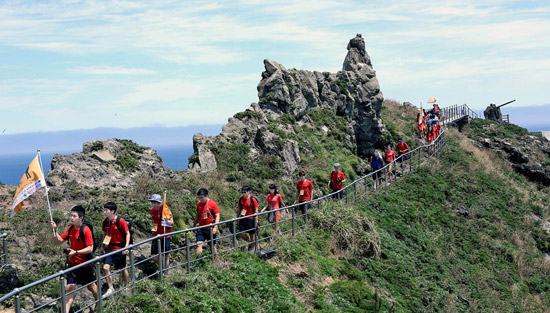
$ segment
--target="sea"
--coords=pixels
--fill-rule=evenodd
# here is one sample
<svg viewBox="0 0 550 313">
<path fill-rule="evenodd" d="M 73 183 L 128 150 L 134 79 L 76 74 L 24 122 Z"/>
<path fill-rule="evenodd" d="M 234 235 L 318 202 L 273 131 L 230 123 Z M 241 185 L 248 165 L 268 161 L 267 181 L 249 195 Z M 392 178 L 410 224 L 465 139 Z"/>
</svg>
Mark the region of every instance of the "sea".
<svg viewBox="0 0 550 313">
<path fill-rule="evenodd" d="M 8 185 L 18 185 L 27 167 L 36 155 L 34 152 L 29 154 L 0 155 L 0 183 Z M 188 157 L 193 154 L 193 148 L 191 144 L 187 146 L 162 146 L 154 148 L 162 159 L 165 165 L 176 171 L 185 170 L 188 166 Z M 51 169 L 51 163 L 54 153 L 69 154 L 82 151 L 61 151 L 59 152 L 41 152 L 42 160 L 45 174 L 46 172 Z"/>
</svg>

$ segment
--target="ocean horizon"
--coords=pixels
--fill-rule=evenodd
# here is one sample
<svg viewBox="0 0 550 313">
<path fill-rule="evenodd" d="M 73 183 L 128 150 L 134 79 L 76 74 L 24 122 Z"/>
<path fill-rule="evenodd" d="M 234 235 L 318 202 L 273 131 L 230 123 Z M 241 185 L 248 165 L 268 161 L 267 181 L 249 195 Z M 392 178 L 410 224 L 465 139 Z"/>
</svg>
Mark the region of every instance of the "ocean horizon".
<svg viewBox="0 0 550 313">
<path fill-rule="evenodd" d="M 36 155 L 36 153 L 22 153 L 24 154 L 0 155 L 0 183 L 7 185 L 18 185 L 27 167 Z M 188 159 L 193 153 L 193 149 L 192 145 L 188 145 L 184 146 L 167 146 L 153 147 L 162 159 L 165 165 L 176 171 L 184 170 L 188 168 Z M 41 156 L 43 163 L 43 168 L 45 175 L 51 168 L 51 163 L 54 153 L 70 154 L 82 151 L 60 151 L 58 152 L 41 152 Z"/>
</svg>

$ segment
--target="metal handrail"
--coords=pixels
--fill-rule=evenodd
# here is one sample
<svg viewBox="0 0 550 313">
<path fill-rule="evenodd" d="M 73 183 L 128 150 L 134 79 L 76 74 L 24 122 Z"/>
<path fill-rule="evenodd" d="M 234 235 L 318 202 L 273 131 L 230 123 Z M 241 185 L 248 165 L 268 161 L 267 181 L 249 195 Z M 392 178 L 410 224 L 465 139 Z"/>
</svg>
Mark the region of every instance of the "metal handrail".
<svg viewBox="0 0 550 313">
<path fill-rule="evenodd" d="M 291 211 L 291 218 L 281 219 L 278 223 L 280 229 L 285 222 L 292 222 L 290 228 L 280 232 L 294 235 L 297 230 L 305 227 L 308 217 L 308 210 L 322 207 L 322 203 L 342 191 L 344 195 L 341 200 L 347 203 L 356 201 L 362 196 L 368 194 L 369 187 L 374 187 L 373 174 L 378 176 L 376 189 L 384 188 L 388 183 L 388 170 L 390 166 L 394 166 L 395 172 L 400 163 L 402 176 L 413 172 L 427 160 L 439 152 L 445 145 L 445 130 L 430 144 L 420 146 L 398 157 L 392 162 L 387 164 L 379 170 L 360 177 L 342 189 L 308 201 L 273 210 L 258 213 L 247 216 L 234 218 L 216 223 L 175 231 L 150 238 L 121 249 L 94 258 L 88 261 L 44 278 L 19 288 L 13 290 L 0 298 L 0 304 L 11 298 L 15 298 L 16 313 L 21 312 L 20 305 L 20 293 L 54 279 L 59 279 L 61 295 L 42 306 L 27 312 L 33 312 L 47 305 L 61 300 L 62 306 L 61 311 L 65 312 L 64 304 L 66 295 L 64 277 L 68 273 L 85 266 L 95 266 L 99 295 L 99 299 L 79 310 L 78 312 L 98 303 L 100 309 L 102 308 L 101 281 L 107 276 L 101 276 L 100 261 L 107 257 L 128 250 L 130 264 L 125 267 L 130 273 L 130 281 L 128 285 L 116 291 L 116 293 L 134 286 L 138 282 L 157 275 L 163 280 L 164 271 L 184 266 L 189 274 L 191 270 L 191 265 L 199 261 L 215 257 L 214 247 L 225 239 L 232 239 L 225 252 L 247 247 L 248 243 L 237 244 L 237 235 L 241 233 L 236 231 L 236 225 L 240 220 L 252 217 L 257 218 L 271 213 L 280 212 Z M 231 229 L 231 234 L 218 238 L 210 238 L 203 243 L 210 245 L 210 254 L 206 249 L 200 257 L 192 259 L 190 250 L 198 244 L 190 242 L 190 234 L 201 229 L 209 228 L 216 225 L 221 226 L 225 229 Z M 159 257 L 161 266 L 158 271 L 136 282 L 135 267 L 155 256 Z M 134 259 L 134 250 L 140 246 L 153 241 L 157 240 L 159 253 L 137 263 Z M 178 235 L 183 233 L 186 242 L 185 246 L 168 252 L 162 252 L 160 240 L 166 236 Z M 182 251 L 185 249 L 186 258 L 183 263 L 172 265 L 167 269 L 163 269 L 163 258 L 167 254 Z M 468 113 L 472 112 L 465 105 L 442 109 L 442 112 L 454 114 L 446 116 L 447 125 L 465 116 L 456 113 L 465 106 Z M 266 241 L 275 235 L 259 238 L 260 231 L 255 235 L 256 249 L 258 249 L 258 242 Z M 304 214 L 297 214 L 296 208 L 309 204 Z M 298 225 L 298 220 L 303 218 L 305 223 Z M 69 293 L 75 293 L 86 286 L 83 286 Z M 116 272 L 111 273 L 110 276 L 115 275 L 124 269 L 120 269 Z M 381 184 L 383 179 L 385 184 Z"/>
</svg>

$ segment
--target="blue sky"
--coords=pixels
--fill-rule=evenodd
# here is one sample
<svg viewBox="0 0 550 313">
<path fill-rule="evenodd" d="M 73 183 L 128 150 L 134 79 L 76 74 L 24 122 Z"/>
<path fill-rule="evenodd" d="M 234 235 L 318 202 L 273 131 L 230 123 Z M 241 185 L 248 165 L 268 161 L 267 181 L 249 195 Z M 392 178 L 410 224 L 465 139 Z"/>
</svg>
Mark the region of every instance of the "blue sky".
<svg viewBox="0 0 550 313">
<path fill-rule="evenodd" d="M 491 102 L 500 103 L 516 98 L 515 106 L 550 105 L 550 3 L 546 1 L 331 1 L 258 1 L 254 0 L 210 1 L 72 1 L 0 1 L 0 133 L 8 134 L 108 127 L 188 126 L 225 123 L 228 117 L 258 100 L 256 88 L 263 70 L 263 58 L 273 59 L 289 68 L 336 72 L 341 69 L 348 41 L 358 33 L 363 35 L 385 97 L 418 104 L 433 96 L 438 97 L 441 106 L 466 103 L 475 109 L 481 109 Z"/>
</svg>

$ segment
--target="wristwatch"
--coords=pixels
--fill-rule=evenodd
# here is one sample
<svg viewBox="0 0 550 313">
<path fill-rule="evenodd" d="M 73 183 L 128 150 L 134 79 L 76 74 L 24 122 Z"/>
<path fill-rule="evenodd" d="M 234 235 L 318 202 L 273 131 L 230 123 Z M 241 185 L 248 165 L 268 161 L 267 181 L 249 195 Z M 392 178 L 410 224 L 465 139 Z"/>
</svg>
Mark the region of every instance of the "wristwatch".
<svg viewBox="0 0 550 313">
<path fill-rule="evenodd" d="M 78 255 L 79 254 L 78 250 L 75 250 L 75 255 Z"/>
</svg>

